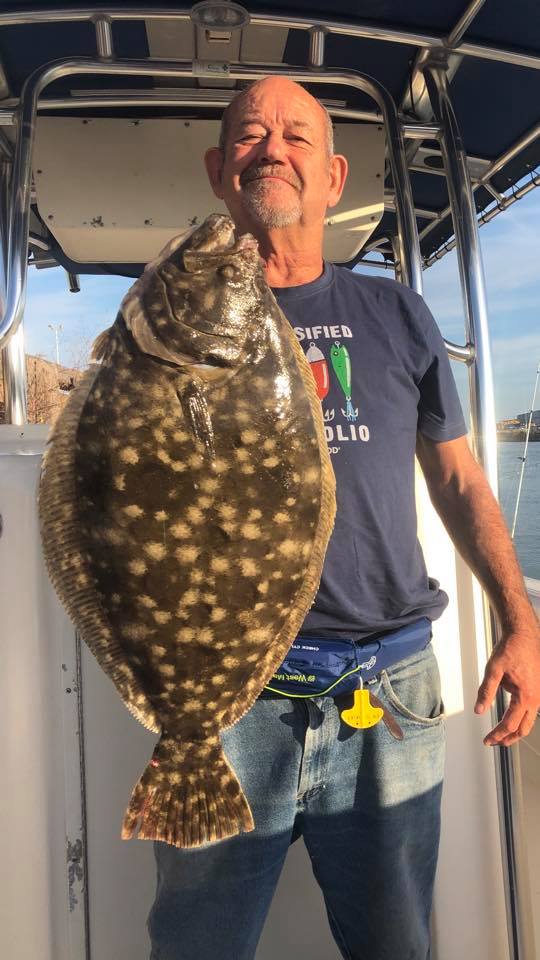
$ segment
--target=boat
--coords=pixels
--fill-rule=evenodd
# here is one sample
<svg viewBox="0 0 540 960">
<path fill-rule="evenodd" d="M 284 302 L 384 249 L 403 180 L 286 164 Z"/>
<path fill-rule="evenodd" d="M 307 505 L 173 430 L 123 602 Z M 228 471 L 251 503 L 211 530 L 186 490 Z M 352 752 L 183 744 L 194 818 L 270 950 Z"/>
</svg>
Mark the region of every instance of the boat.
<svg viewBox="0 0 540 960">
<path fill-rule="evenodd" d="M 478 230 L 540 184 L 540 8 L 523 0 L 508 5 L 488 0 L 409 1 L 337 0 L 330 12 L 320 0 L 237 4 L 210 0 L 189 8 L 140 2 L 23 4 L 7 0 L 0 10 L 0 205 L 1 265 L 0 330 L 7 424 L 0 426 L 0 482 L 3 526 L 0 542 L 3 636 L 2 694 L 0 698 L 3 844 L 0 880 L 5 917 L 0 927 L 1 955 L 26 960 L 141 960 L 149 954 L 145 920 L 156 889 L 151 844 L 121 842 L 120 823 L 126 799 L 147 758 L 152 736 L 135 723 L 67 620 L 46 578 L 39 541 L 35 492 L 49 426 L 27 423 L 24 368 L 24 305 L 28 269 L 64 268 L 67 288 L 75 290 L 86 274 L 135 276 L 164 242 L 216 209 L 199 162 L 204 148 L 215 143 L 221 112 L 241 84 L 272 74 L 297 80 L 322 99 L 333 118 L 338 148 L 351 158 L 351 174 L 343 198 L 326 223 L 325 256 L 350 267 L 375 260 L 421 294 L 423 271 L 456 247 L 465 309 L 463 343 L 446 343 L 451 358 L 468 366 L 471 403 L 471 445 L 497 493 L 496 433 L 488 315 Z M 492 717 L 474 717 L 471 707 L 498 629 L 489 605 L 434 514 L 419 470 L 417 478 L 419 533 L 428 568 L 450 594 L 450 606 L 435 626 L 434 643 L 442 674 L 448 749 L 441 847 L 433 917 L 433 957 L 437 960 L 533 960 L 540 957 L 540 728 L 511 749 L 486 750 L 481 739 L 506 706 L 500 694 Z M 302 844 L 292 844 L 257 954 L 258 960 L 280 956 L 320 960 L 337 956 Z M 540 581 L 527 581 L 530 597 L 540 610 Z"/>
</svg>

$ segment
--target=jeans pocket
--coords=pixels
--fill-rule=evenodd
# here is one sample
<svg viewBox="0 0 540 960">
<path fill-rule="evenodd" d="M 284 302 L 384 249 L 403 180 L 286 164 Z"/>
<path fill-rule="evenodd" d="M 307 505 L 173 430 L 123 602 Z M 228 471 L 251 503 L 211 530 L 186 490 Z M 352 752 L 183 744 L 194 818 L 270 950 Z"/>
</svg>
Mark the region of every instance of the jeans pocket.
<svg viewBox="0 0 540 960">
<path fill-rule="evenodd" d="M 444 706 L 441 695 L 441 685 L 438 664 L 430 643 L 423 651 L 403 660 L 387 670 L 381 670 L 382 689 L 389 705 L 402 717 L 414 724 L 429 726 L 441 724 L 445 718 Z"/>
</svg>

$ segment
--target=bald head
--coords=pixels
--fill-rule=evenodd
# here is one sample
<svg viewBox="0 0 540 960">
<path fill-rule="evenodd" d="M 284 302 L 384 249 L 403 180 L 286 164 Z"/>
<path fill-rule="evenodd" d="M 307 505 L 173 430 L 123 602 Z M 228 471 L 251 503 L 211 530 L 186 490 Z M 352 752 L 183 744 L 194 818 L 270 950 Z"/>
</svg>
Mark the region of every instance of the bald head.
<svg viewBox="0 0 540 960">
<path fill-rule="evenodd" d="M 223 112 L 219 140 L 219 147 L 225 153 L 232 122 L 237 113 L 249 107 L 251 102 L 267 90 L 284 92 L 305 98 L 306 106 L 320 117 L 320 121 L 323 128 L 328 158 L 332 157 L 334 150 L 334 143 L 332 121 L 327 109 L 300 84 L 283 77 L 268 77 L 253 82 L 234 97 Z"/>
</svg>

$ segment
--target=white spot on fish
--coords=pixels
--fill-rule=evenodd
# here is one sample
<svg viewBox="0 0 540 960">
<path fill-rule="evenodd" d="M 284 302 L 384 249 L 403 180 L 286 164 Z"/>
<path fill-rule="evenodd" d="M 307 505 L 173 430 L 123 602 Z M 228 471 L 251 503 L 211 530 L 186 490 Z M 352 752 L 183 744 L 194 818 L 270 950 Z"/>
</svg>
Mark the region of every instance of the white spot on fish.
<svg viewBox="0 0 540 960">
<path fill-rule="evenodd" d="M 199 590 L 195 588 L 190 588 L 183 594 L 179 601 L 179 606 L 180 610 L 183 606 L 191 606 L 196 604 L 199 600 Z"/>
<path fill-rule="evenodd" d="M 221 458 L 216 458 L 211 461 L 211 468 L 213 472 L 218 473 L 223 473 L 229 470 L 231 465 L 228 462 Z"/>
<path fill-rule="evenodd" d="M 196 506 L 191 506 L 187 508 L 186 514 L 189 520 L 196 525 L 202 523 L 204 520 L 204 515 L 201 509 Z"/>
<path fill-rule="evenodd" d="M 235 515 L 237 511 L 235 507 L 229 504 L 220 504 L 217 508 L 217 512 L 225 519 L 232 519 Z"/>
<path fill-rule="evenodd" d="M 129 517 L 133 518 L 137 518 L 143 516 L 144 510 L 136 504 L 132 504 L 127 506 L 122 509 Z"/>
<path fill-rule="evenodd" d="M 278 545 L 278 551 L 284 556 L 288 558 L 293 556 L 299 552 L 301 548 L 301 544 L 299 542 L 289 539 L 285 539 L 282 543 Z"/>
<path fill-rule="evenodd" d="M 157 610 L 153 612 L 153 616 L 157 623 L 162 624 L 168 623 L 171 619 L 171 615 L 170 612 Z"/>
<path fill-rule="evenodd" d="M 137 452 L 132 446 L 128 446 L 120 451 L 120 459 L 124 462 L 130 464 L 135 464 L 139 461 L 139 457 Z"/>
<path fill-rule="evenodd" d="M 246 523 L 242 525 L 241 530 L 242 533 L 246 538 L 251 540 L 260 538 L 261 534 L 261 530 L 256 524 L 252 523 Z"/>
<path fill-rule="evenodd" d="M 166 550 L 162 543 L 151 541 L 143 545 L 144 552 L 150 557 L 155 560 L 160 560 L 164 559 L 167 554 Z"/>
<path fill-rule="evenodd" d="M 151 609 L 157 606 L 156 602 L 152 598 L 147 595 L 143 595 L 137 598 L 140 604 L 148 609 Z"/>
<path fill-rule="evenodd" d="M 221 622 L 226 616 L 226 610 L 220 607 L 216 607 L 211 611 L 210 618 L 212 622 Z"/>
<path fill-rule="evenodd" d="M 170 534 L 177 539 L 186 539 L 192 536 L 192 531 L 190 527 L 184 521 L 180 521 L 170 527 Z"/>
<path fill-rule="evenodd" d="M 175 549 L 175 557 L 183 562 L 190 563 L 196 560 L 200 552 L 199 548 L 193 545 L 186 544 L 180 546 Z"/>
<path fill-rule="evenodd" d="M 200 488 L 204 491 L 208 493 L 212 493 L 216 491 L 219 487 L 219 479 L 215 478 L 208 477 L 200 480 Z"/>
<path fill-rule="evenodd" d="M 176 669 L 174 665 L 165 663 L 163 663 L 158 665 L 159 672 L 165 676 L 173 677 L 176 673 Z"/>
</svg>

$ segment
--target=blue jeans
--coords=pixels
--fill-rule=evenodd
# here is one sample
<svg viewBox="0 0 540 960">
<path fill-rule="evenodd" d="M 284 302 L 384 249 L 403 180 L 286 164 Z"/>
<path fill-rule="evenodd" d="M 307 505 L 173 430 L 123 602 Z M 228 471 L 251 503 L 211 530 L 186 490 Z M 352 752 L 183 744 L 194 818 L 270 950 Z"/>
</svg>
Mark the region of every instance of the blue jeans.
<svg viewBox="0 0 540 960">
<path fill-rule="evenodd" d="M 251 806 L 256 826 L 254 831 L 184 850 L 154 841 L 158 880 L 156 897 L 147 921 L 152 947 L 151 960 L 254 960 L 257 946 L 289 845 L 302 835 L 324 898 L 331 931 L 342 957 L 351 960 L 430 960 L 429 922 L 438 849 L 445 735 L 438 666 L 431 645 L 383 672 L 371 688 L 399 722 L 404 734 L 403 742 L 393 738 L 382 721 L 367 730 L 352 729 L 341 720 L 340 711 L 352 705 L 352 694 L 301 699 L 262 695 L 242 719 L 222 734 L 224 749 L 238 775 Z"/>
</svg>

